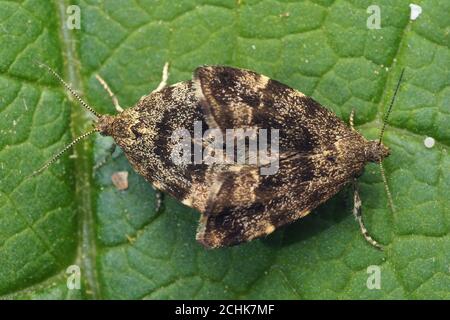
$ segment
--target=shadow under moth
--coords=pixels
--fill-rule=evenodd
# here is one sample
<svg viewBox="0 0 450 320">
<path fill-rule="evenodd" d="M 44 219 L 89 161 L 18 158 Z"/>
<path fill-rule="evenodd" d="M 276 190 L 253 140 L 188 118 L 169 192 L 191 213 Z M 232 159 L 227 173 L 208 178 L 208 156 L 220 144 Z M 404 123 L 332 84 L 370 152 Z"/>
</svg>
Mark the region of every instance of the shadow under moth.
<svg viewBox="0 0 450 320">
<path fill-rule="evenodd" d="M 271 233 L 278 228 L 305 216 L 359 176 L 367 162 L 375 162 L 380 164 L 390 206 L 394 209 L 381 162 L 391 151 L 381 142 L 387 119 L 402 78 L 402 72 L 382 127 L 379 140 L 368 141 L 353 128 L 353 111 L 350 120 L 350 127 L 330 111 L 308 96 L 277 81 L 252 71 L 224 66 L 203 66 L 196 69 L 191 80 L 167 86 L 167 63 L 163 73 L 163 80 L 156 90 L 141 98 L 135 106 L 123 110 L 104 80 L 97 77 L 112 99 L 118 111 L 117 115 L 100 115 L 79 97 L 61 77 L 48 67 L 44 65 L 78 100 L 82 105 L 97 117 L 94 129 L 77 138 L 34 174 L 40 173 L 77 142 L 95 132 L 112 137 L 123 151 L 134 169 L 157 189 L 170 194 L 184 204 L 199 211 L 200 218 L 196 239 L 208 249 L 239 244 Z M 176 164 L 173 159 L 173 133 L 181 129 L 187 131 L 190 137 L 195 137 L 195 123 L 202 123 L 202 133 L 212 129 L 224 136 L 219 150 L 225 152 L 226 133 L 231 129 L 276 129 L 278 133 L 277 148 L 277 170 L 271 174 L 261 174 L 261 167 L 267 166 L 268 162 L 238 163 L 228 160 L 223 163 L 212 163 L 192 161 L 193 155 L 188 156 L 188 161 Z M 364 226 L 361 214 L 361 200 L 355 187 L 353 212 L 366 240 L 377 248 L 382 248 L 368 233 Z M 192 147 L 204 150 L 208 141 L 192 138 Z M 234 144 L 230 154 L 239 152 Z"/>
</svg>

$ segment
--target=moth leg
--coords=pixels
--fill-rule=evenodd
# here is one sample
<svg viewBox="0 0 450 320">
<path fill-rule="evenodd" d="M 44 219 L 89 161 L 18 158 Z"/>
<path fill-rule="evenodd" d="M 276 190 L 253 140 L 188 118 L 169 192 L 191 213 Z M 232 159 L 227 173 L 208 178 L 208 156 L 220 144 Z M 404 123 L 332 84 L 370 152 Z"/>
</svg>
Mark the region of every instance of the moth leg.
<svg viewBox="0 0 450 320">
<path fill-rule="evenodd" d="M 151 91 L 154 92 L 156 92 L 161 90 L 162 89 L 167 86 L 167 81 L 169 76 L 168 67 L 169 69 L 169 64 L 170 63 L 166 62 L 163 68 L 162 75 L 162 79 L 161 81 L 155 90 Z"/>
<path fill-rule="evenodd" d="M 352 108 L 352 111 L 351 111 L 349 120 L 350 126 L 353 131 L 355 131 L 354 124 L 354 118 L 355 110 L 356 109 Z"/>
<path fill-rule="evenodd" d="M 104 79 L 99 76 L 101 75 L 96 74 L 95 76 L 105 90 L 111 98 L 114 106 L 118 113 L 119 111 L 119 113 L 123 112 L 123 108 L 120 106 L 117 98 L 109 87 L 105 80 Z"/>
<path fill-rule="evenodd" d="M 357 186 L 356 179 L 353 183 L 354 189 L 354 194 L 353 199 L 354 201 L 353 214 L 360 227 L 361 232 L 367 242 L 371 243 L 370 244 L 378 249 L 382 250 L 382 246 L 370 236 L 367 229 L 364 224 L 362 217 L 362 205 L 361 200 L 359 195 L 359 191 Z"/>
</svg>

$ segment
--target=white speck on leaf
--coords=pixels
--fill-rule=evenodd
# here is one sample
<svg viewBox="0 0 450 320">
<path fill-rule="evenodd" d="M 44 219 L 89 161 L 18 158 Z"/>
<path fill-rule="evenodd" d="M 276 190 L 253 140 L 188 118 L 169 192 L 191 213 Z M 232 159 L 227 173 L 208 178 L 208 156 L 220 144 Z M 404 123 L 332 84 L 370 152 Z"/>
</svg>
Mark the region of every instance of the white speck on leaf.
<svg viewBox="0 0 450 320">
<path fill-rule="evenodd" d="M 416 20 L 422 12 L 422 8 L 418 5 L 414 4 L 410 3 L 412 4 L 409 4 L 411 10 L 410 13 L 410 19 L 412 20 Z"/>
<path fill-rule="evenodd" d="M 426 137 L 424 140 L 424 144 L 426 148 L 432 148 L 435 144 L 435 139 L 431 137 Z"/>
</svg>

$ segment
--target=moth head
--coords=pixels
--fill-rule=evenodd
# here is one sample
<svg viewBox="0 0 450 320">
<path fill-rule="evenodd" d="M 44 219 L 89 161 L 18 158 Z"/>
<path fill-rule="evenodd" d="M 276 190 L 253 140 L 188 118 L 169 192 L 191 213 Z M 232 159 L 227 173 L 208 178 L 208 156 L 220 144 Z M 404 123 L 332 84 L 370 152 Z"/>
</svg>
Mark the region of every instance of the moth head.
<svg viewBox="0 0 450 320">
<path fill-rule="evenodd" d="M 106 136 L 110 136 L 114 138 L 115 142 L 123 148 L 131 147 L 143 134 L 139 127 L 138 119 L 135 113 L 132 109 L 127 109 L 122 112 L 114 116 L 108 115 L 103 115 L 98 118 L 96 122 L 95 127 L 101 135 Z"/>
<path fill-rule="evenodd" d="M 373 140 L 368 142 L 365 150 L 365 153 L 367 161 L 374 162 L 380 163 L 382 160 L 390 155 L 390 149 L 382 143 L 380 143 L 377 140 Z"/>
<path fill-rule="evenodd" d="M 104 136 L 109 136 L 113 135 L 114 128 L 113 130 L 114 117 L 113 116 L 105 115 L 101 115 L 97 120 L 95 124 L 95 127 L 100 134 Z"/>
</svg>

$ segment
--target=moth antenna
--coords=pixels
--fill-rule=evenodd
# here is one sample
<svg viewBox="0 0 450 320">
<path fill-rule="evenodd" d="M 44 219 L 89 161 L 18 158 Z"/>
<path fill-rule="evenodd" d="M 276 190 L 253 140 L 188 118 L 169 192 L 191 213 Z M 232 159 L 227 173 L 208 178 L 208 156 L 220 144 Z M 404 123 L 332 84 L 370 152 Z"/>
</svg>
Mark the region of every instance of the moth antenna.
<svg viewBox="0 0 450 320">
<path fill-rule="evenodd" d="M 37 62 L 40 67 L 45 67 L 55 78 L 61 82 L 64 86 L 78 101 L 82 106 L 96 116 L 98 118 L 102 116 L 98 113 L 90 106 L 72 89 L 70 85 L 63 80 L 54 70 L 47 65 L 43 63 L 39 62 Z"/>
<path fill-rule="evenodd" d="M 395 211 L 392 197 L 387 181 L 384 168 L 382 163 L 381 161 L 379 162 L 381 174 L 383 182 L 388 200 L 388 204 L 393 214 Z"/>
<path fill-rule="evenodd" d="M 76 144 L 93 133 L 98 132 L 97 128 L 94 129 L 89 131 L 85 133 L 78 137 L 67 145 L 60 151 L 53 156 L 47 163 L 38 170 L 32 173 L 28 178 L 34 177 L 35 176 L 41 173 L 47 169 L 47 168 L 55 162 L 67 151 Z"/>
<path fill-rule="evenodd" d="M 395 99 L 401 83 L 405 69 L 406 68 L 403 68 L 400 75 L 399 80 L 396 87 L 394 94 L 392 98 L 388 109 L 384 116 L 383 125 L 381 131 L 380 130 L 379 140 L 378 144 L 380 145 L 382 141 L 382 139 L 387 123 L 388 118 L 391 112 Z"/>
</svg>

